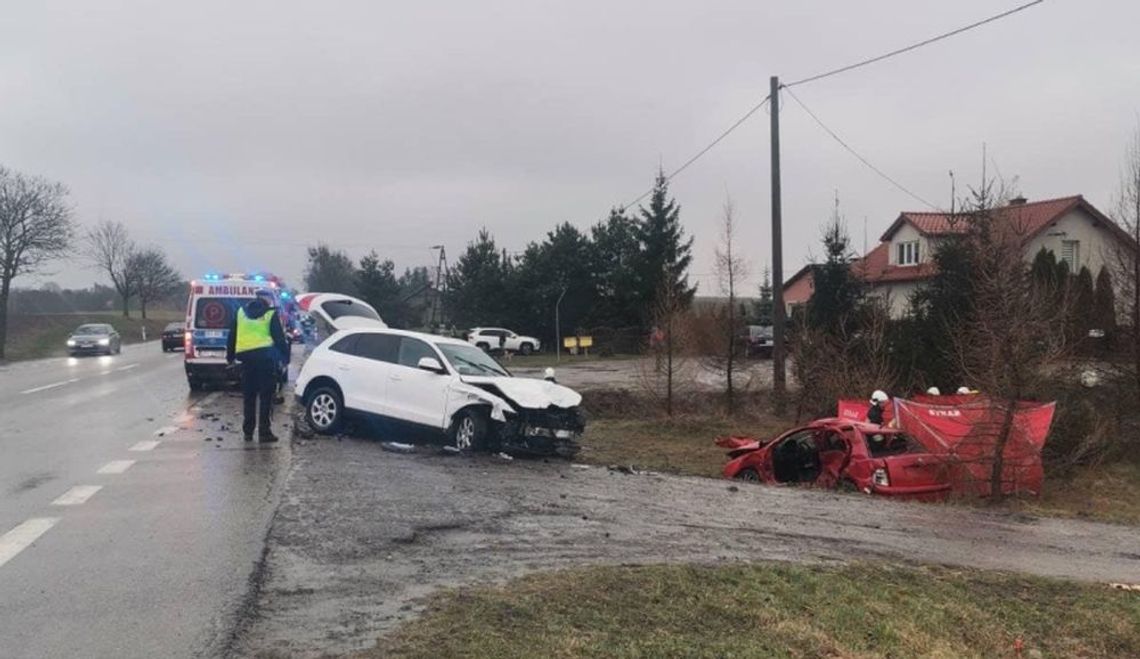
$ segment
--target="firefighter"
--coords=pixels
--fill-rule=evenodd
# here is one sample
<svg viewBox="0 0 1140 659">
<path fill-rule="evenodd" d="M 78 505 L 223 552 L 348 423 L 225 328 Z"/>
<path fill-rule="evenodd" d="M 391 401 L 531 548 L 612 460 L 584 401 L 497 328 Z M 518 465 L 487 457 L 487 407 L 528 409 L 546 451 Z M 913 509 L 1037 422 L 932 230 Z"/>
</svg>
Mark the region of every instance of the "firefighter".
<svg viewBox="0 0 1140 659">
<path fill-rule="evenodd" d="M 884 419 L 884 411 L 883 406 L 888 402 L 889 398 L 887 394 L 881 390 L 877 390 L 872 393 L 870 400 L 870 406 L 867 412 L 867 422 L 882 426 Z"/>
<path fill-rule="evenodd" d="M 266 443 L 278 441 L 271 428 L 271 412 L 278 379 L 278 359 L 290 349 L 274 308 L 274 297 L 271 291 L 262 289 L 257 291 L 255 299 L 237 310 L 230 325 L 227 343 L 227 363 L 232 365 L 236 361 L 241 362 L 243 399 L 243 431 L 245 441 L 252 441 L 255 428 L 259 431 L 258 437 L 260 442 Z"/>
</svg>

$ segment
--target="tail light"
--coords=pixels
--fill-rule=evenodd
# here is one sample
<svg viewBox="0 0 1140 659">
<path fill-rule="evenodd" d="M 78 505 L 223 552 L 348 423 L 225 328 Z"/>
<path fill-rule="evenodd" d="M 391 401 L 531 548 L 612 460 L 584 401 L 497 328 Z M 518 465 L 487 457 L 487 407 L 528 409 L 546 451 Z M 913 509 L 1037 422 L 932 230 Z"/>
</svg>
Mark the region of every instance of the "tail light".
<svg viewBox="0 0 1140 659">
<path fill-rule="evenodd" d="M 193 340 L 192 342 L 193 334 L 191 331 L 186 331 L 184 334 L 184 350 L 185 356 L 191 358 L 194 356 L 193 349 Z"/>
</svg>

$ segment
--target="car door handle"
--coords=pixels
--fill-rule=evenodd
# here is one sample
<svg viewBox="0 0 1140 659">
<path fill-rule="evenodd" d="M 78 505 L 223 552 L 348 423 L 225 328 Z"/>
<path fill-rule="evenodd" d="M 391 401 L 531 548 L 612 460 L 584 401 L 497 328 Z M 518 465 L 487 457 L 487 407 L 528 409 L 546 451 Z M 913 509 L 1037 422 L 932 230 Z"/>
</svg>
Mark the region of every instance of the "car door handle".
<svg viewBox="0 0 1140 659">
<path fill-rule="evenodd" d="M 390 380 L 395 381 L 402 381 L 403 378 L 399 375 L 393 374 L 391 375 L 390 376 Z"/>
<path fill-rule="evenodd" d="M 342 364 L 338 364 L 337 367 L 338 370 L 346 372 L 350 370 L 349 366 Z"/>
</svg>

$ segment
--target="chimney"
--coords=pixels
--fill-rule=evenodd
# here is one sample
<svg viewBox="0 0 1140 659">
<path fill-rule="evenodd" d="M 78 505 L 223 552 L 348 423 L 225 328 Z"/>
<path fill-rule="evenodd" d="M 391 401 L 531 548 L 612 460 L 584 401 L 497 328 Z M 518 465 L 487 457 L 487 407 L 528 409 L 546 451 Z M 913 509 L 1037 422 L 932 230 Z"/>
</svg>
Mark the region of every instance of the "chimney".
<svg viewBox="0 0 1140 659">
<path fill-rule="evenodd" d="M 1023 205 L 1027 203 L 1027 198 L 1022 195 L 1017 196 L 1017 197 L 1010 199 L 1009 204 L 1011 206 L 1016 206 Z"/>
</svg>

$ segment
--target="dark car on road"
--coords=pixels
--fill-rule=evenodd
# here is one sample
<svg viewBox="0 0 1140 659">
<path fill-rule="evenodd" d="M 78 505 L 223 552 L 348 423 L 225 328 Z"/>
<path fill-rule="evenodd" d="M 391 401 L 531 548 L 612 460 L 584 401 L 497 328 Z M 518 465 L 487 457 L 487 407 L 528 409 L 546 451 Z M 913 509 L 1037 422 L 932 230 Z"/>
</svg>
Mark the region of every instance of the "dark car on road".
<svg viewBox="0 0 1140 659">
<path fill-rule="evenodd" d="M 771 357 L 774 343 L 773 326 L 751 325 L 746 327 L 742 337 L 743 346 L 746 356 L 751 357 Z"/>
<path fill-rule="evenodd" d="M 185 326 L 183 322 L 170 322 L 163 330 L 161 337 L 162 348 L 163 352 L 182 350 L 184 348 Z"/>
<path fill-rule="evenodd" d="M 111 324 L 97 323 L 99 324 L 84 324 L 78 327 L 67 340 L 66 344 L 70 355 L 75 356 L 86 354 L 102 354 L 106 355 L 117 354 L 121 351 L 121 337 Z"/>
</svg>

